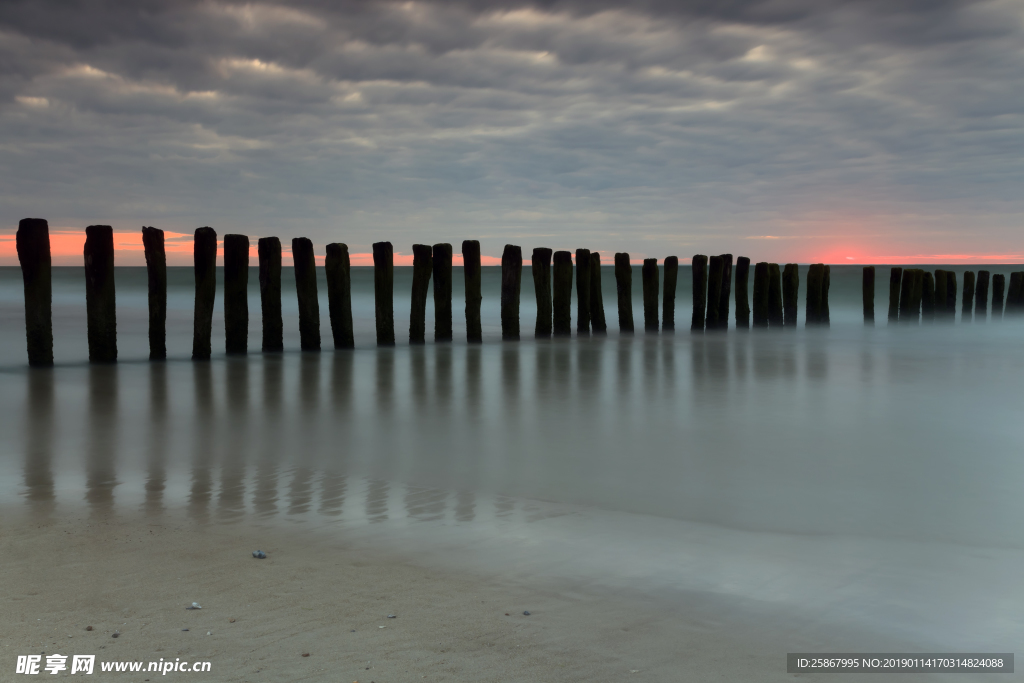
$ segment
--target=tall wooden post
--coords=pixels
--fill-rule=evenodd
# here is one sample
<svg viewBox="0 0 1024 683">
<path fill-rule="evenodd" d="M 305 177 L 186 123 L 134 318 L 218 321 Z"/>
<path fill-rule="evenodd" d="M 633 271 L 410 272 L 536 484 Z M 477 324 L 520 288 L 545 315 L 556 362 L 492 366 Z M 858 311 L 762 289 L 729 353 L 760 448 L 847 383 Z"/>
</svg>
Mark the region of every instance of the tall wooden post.
<svg viewBox="0 0 1024 683">
<path fill-rule="evenodd" d="M 335 349 L 354 349 L 354 335 L 352 317 L 351 296 L 350 259 L 347 245 L 342 243 L 333 243 L 326 246 L 325 271 L 327 282 L 330 318 Z"/>
<path fill-rule="evenodd" d="M 534 282 L 537 308 L 537 317 L 535 327 L 535 338 L 549 338 L 552 333 L 551 262 L 552 250 L 548 248 L 534 248 L 532 255 L 532 273 Z"/>
<path fill-rule="evenodd" d="M 409 344 L 425 344 L 425 326 L 426 304 L 433 266 L 432 261 L 432 249 L 431 245 L 413 244 L 413 279 L 412 284 L 409 336 Z"/>
<path fill-rule="evenodd" d="M 674 319 L 676 293 L 678 276 L 678 256 L 670 256 L 665 258 L 663 267 L 664 271 L 664 279 L 662 301 L 662 331 L 675 331 L 675 317 Z"/>
<path fill-rule="evenodd" d="M 975 273 L 972 271 L 965 271 L 964 276 L 964 284 L 961 314 L 961 323 L 969 323 L 973 322 L 973 307 L 975 295 Z"/>
<path fill-rule="evenodd" d="M 768 328 L 769 324 L 769 264 L 766 262 L 760 262 L 755 265 L 753 289 L 753 326 L 756 328 Z"/>
<path fill-rule="evenodd" d="M 735 279 L 736 325 L 737 329 L 749 329 L 750 325 L 750 308 L 748 295 L 749 293 L 749 273 L 750 259 L 747 257 L 737 257 Z"/>
<path fill-rule="evenodd" d="M 936 321 L 941 322 L 947 321 L 947 309 L 946 305 L 947 295 L 947 271 L 937 268 L 934 272 L 934 284 L 935 292 L 934 296 L 935 304 L 935 310 L 934 317 Z"/>
<path fill-rule="evenodd" d="M 452 284 L 453 280 L 453 249 L 450 243 L 439 243 L 432 246 L 433 291 L 435 318 L 435 325 L 434 338 L 435 342 L 447 342 L 453 340 Z"/>
<path fill-rule="evenodd" d="M 807 279 L 807 291 L 805 303 L 805 327 L 813 327 L 822 323 L 822 292 L 824 281 L 824 264 L 811 264 L 808 270 Z"/>
<path fill-rule="evenodd" d="M 148 290 L 150 360 L 161 360 L 166 358 L 166 326 L 167 292 L 166 260 L 163 231 L 152 227 L 142 227 L 142 237 L 147 268 Z"/>
<path fill-rule="evenodd" d="M 212 334 L 212 320 L 215 302 L 216 284 L 216 268 L 217 234 L 211 227 L 200 227 L 194 233 L 194 264 L 195 286 L 194 327 L 192 360 L 209 360 L 212 350 L 211 340 Z"/>
<path fill-rule="evenodd" d="M 467 341 L 471 343 L 482 343 L 481 306 L 482 297 L 481 282 L 481 256 L 479 240 L 465 240 L 462 245 L 464 265 L 466 302 L 465 303 L 465 312 L 467 331 Z"/>
<path fill-rule="evenodd" d="M 785 265 L 781 275 L 782 281 L 783 315 L 783 327 L 789 329 L 795 330 L 797 325 L 798 305 L 799 277 L 798 265 L 794 263 L 790 263 Z"/>
<path fill-rule="evenodd" d="M 52 305 L 51 256 L 47 220 L 37 218 L 20 219 L 16 237 L 16 247 L 23 276 L 27 351 L 29 366 L 53 366 Z"/>
<path fill-rule="evenodd" d="M 977 277 L 975 304 L 975 312 L 974 321 L 980 323 L 986 323 L 988 316 L 988 299 L 990 276 L 990 271 L 984 270 L 979 270 Z"/>
<path fill-rule="evenodd" d="M 106 363 L 117 362 L 116 306 L 115 297 L 114 268 L 114 251 L 112 227 L 107 225 L 93 225 L 87 227 L 84 251 L 89 355 L 90 363 Z"/>
<path fill-rule="evenodd" d="M 903 269 L 900 267 L 892 267 L 890 271 L 889 305 L 887 318 L 889 323 L 897 322 L 899 318 L 899 309 L 901 297 L 901 285 Z"/>
<path fill-rule="evenodd" d="M 262 343 L 261 347 L 263 352 L 274 352 L 283 351 L 283 327 L 281 290 L 282 247 L 278 237 L 265 237 L 258 239 L 259 278 L 261 297 L 262 329 Z"/>
<path fill-rule="evenodd" d="M 502 339 L 506 341 L 518 341 L 520 337 L 520 321 L 519 317 L 522 267 L 522 250 L 520 246 L 510 245 L 505 245 L 503 252 L 501 264 L 502 281 L 501 286 L 501 311 Z"/>
<path fill-rule="evenodd" d="M 723 264 L 720 300 L 718 314 L 718 328 L 723 331 L 728 331 L 728 322 L 730 307 L 729 302 L 732 287 L 731 284 L 733 272 L 733 254 L 724 254 L 720 256 Z"/>
<path fill-rule="evenodd" d="M 957 292 L 957 283 L 955 271 L 947 271 L 946 280 L 947 278 L 947 299 L 946 301 L 947 315 L 951 323 L 955 321 L 955 315 Z"/>
<path fill-rule="evenodd" d="M 591 322 L 590 305 L 590 251 L 586 249 L 577 249 L 575 253 L 576 257 L 576 284 L 577 306 L 577 335 L 589 335 Z"/>
<path fill-rule="evenodd" d="M 228 234 L 224 238 L 223 246 L 224 258 L 224 308 L 225 330 L 225 349 L 228 354 L 247 354 L 248 326 L 249 322 L 247 293 L 249 268 L 249 239 L 246 235 Z"/>
<path fill-rule="evenodd" d="M 774 263 L 769 263 L 768 268 L 769 272 L 768 289 L 768 311 L 769 327 L 782 329 L 784 325 L 784 308 L 781 271 L 779 265 Z"/>
<path fill-rule="evenodd" d="M 1006 310 L 1007 317 L 1012 316 L 1017 316 L 1024 312 L 1022 305 L 1024 296 L 1024 271 L 1011 272 L 1007 293 Z"/>
<path fill-rule="evenodd" d="M 395 346 L 393 303 L 394 274 L 393 267 L 393 247 L 391 243 L 386 241 L 372 244 L 374 267 L 375 317 L 377 342 L 377 346 Z"/>
<path fill-rule="evenodd" d="M 830 326 L 830 311 L 829 302 L 830 280 L 830 265 L 823 263 L 823 274 L 821 298 L 821 305 L 819 319 L 820 324 L 826 326 Z"/>
<path fill-rule="evenodd" d="M 994 321 L 1001 321 L 1003 318 L 1003 313 L 1005 285 L 1005 274 L 997 274 L 992 276 L 992 288 L 993 292 L 992 301 L 992 317 Z"/>
<path fill-rule="evenodd" d="M 710 256 L 708 268 L 705 326 L 705 332 L 715 331 L 719 330 L 719 306 L 721 302 L 721 287 L 724 267 L 721 256 Z"/>
<path fill-rule="evenodd" d="M 658 309 L 659 281 L 659 272 L 656 258 L 643 260 L 642 273 L 642 279 L 644 306 L 645 331 L 649 333 L 657 333 L 659 329 Z"/>
<path fill-rule="evenodd" d="M 292 239 L 292 249 L 299 314 L 300 346 L 303 351 L 319 351 L 321 346 L 319 309 L 313 245 L 308 238 L 301 237 Z"/>
<path fill-rule="evenodd" d="M 571 337 L 571 298 L 573 278 L 573 269 L 572 254 L 567 251 L 556 251 L 553 256 L 553 328 L 554 336 Z"/>
<path fill-rule="evenodd" d="M 862 276 L 862 291 L 863 307 L 864 325 L 869 326 L 874 326 L 874 308 L 875 286 L 875 266 L 864 266 Z"/>
<path fill-rule="evenodd" d="M 705 330 L 705 325 L 708 285 L 708 257 L 704 255 L 694 255 L 692 259 L 692 277 L 693 281 L 692 292 L 693 303 L 692 308 L 691 333 L 703 334 Z"/>
<path fill-rule="evenodd" d="M 900 290 L 899 315 L 899 322 L 905 324 L 917 324 L 918 320 L 916 316 L 911 317 L 914 284 L 915 276 L 914 269 L 907 268 L 903 270 L 902 279 Z"/>
<path fill-rule="evenodd" d="M 590 266 L 590 300 L 591 326 L 594 334 L 606 334 L 607 326 L 603 304 L 602 280 L 600 254 L 594 250 L 590 256 L 591 261 Z"/>
<path fill-rule="evenodd" d="M 933 275 L 931 272 L 924 271 L 922 276 L 923 280 L 921 305 L 922 315 L 922 322 L 930 324 L 935 321 L 935 285 Z"/>
<path fill-rule="evenodd" d="M 634 325 L 631 288 L 632 280 L 632 270 L 628 253 L 616 253 L 614 261 L 617 293 L 617 299 L 618 317 L 620 333 L 634 333 Z"/>
</svg>

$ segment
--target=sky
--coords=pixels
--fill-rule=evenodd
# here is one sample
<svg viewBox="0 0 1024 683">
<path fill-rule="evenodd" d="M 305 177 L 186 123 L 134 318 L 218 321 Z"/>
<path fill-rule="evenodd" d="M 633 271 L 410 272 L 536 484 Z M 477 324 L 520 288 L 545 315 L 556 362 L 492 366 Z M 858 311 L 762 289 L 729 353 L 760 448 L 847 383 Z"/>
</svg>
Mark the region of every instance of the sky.
<svg viewBox="0 0 1024 683">
<path fill-rule="evenodd" d="M 310 237 L 320 255 L 328 242 L 346 242 L 359 264 L 375 241 L 392 241 L 400 264 L 410 259 L 411 244 L 479 240 L 490 263 L 506 245 L 629 253 L 634 258 L 728 253 L 774 262 L 883 263 L 1024 263 L 1024 2 L 941 0 L 653 0 L 625 3 L 594 0 L 412 2 L 297 0 L 287 2 L 3 0 L 0 11 L 0 264 L 16 265 L 13 236 L 22 217 L 49 220 L 55 264 L 80 265 L 85 225 L 110 224 L 118 234 L 118 264 L 143 264 L 140 227 L 149 224 L 167 231 L 169 263 L 191 263 L 191 235 L 198 226 L 256 237 Z"/>
</svg>

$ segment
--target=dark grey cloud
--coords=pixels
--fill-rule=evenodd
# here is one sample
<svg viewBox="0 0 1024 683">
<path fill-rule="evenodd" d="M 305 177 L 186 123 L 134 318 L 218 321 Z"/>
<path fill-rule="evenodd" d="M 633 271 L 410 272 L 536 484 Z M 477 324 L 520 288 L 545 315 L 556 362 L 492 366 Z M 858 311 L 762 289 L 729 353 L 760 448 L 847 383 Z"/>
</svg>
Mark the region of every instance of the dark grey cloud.
<svg viewBox="0 0 1024 683">
<path fill-rule="evenodd" d="M 399 244 L 478 236 L 497 254 L 507 234 L 560 247 L 586 240 L 595 247 L 661 255 L 694 250 L 750 251 L 748 238 L 769 235 L 880 237 L 889 251 L 938 238 L 947 253 L 1024 251 L 1016 232 L 1024 211 L 1019 189 L 1024 178 L 1024 13 L 1019 2 L 770 0 L 763 2 L 326 2 L 72 2 L 10 1 L 0 4 L 0 111 L 4 226 L 26 215 L 46 215 L 54 224 L 155 224 L 182 231 L 207 222 L 227 231 L 346 240 L 357 247 L 387 236 Z"/>
</svg>

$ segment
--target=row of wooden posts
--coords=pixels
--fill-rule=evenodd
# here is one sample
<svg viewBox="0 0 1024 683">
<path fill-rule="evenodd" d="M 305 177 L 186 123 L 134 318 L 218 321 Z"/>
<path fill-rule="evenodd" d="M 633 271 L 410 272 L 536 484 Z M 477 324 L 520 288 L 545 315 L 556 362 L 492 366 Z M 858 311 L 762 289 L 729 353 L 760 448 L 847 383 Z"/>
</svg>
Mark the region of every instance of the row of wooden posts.
<svg viewBox="0 0 1024 683">
<path fill-rule="evenodd" d="M 692 257 L 693 297 L 691 333 L 727 330 L 731 295 L 735 302 L 735 327 L 749 329 L 752 303 L 754 328 L 796 329 L 799 283 L 798 264 L 755 263 L 752 301 L 748 301 L 749 258 L 736 258 L 734 279 L 732 254 Z M 536 338 L 571 336 L 571 298 L 575 270 L 578 334 L 606 333 L 599 253 L 580 248 L 573 253 L 536 247 L 531 258 L 537 301 Z M 27 345 L 30 366 L 52 366 L 51 263 L 47 220 L 23 218 L 18 227 L 17 248 L 24 278 Z M 111 226 L 88 226 L 84 250 L 89 354 L 91 362 L 112 362 L 117 360 L 113 231 Z M 409 343 L 425 344 L 426 301 L 432 279 L 435 314 L 434 341 L 452 341 L 452 245 L 442 244 L 414 245 Z M 957 282 L 953 272 L 895 268 L 891 269 L 889 321 L 953 317 Z M 250 242 L 248 236 L 229 234 L 223 240 L 225 349 L 228 354 L 247 353 L 249 318 L 247 298 Z M 192 359 L 210 359 L 216 284 L 217 234 L 211 227 L 201 227 L 194 235 L 195 298 Z M 281 292 L 282 247 L 277 236 L 258 239 L 259 273 L 262 314 L 262 351 L 283 351 Z M 166 262 L 163 231 L 144 226 L 142 235 L 148 271 L 150 359 L 166 359 Z M 333 341 L 336 349 L 354 348 L 349 256 L 346 244 L 327 244 L 325 266 Z M 304 351 L 321 349 L 319 308 L 313 244 L 308 238 L 294 238 L 292 248 L 299 313 L 300 346 Z M 674 331 L 678 257 L 670 256 L 663 261 L 664 282 L 660 284 L 657 259 L 645 259 L 641 268 L 645 331 Z M 379 346 L 395 345 L 393 305 L 393 249 L 390 241 L 373 244 L 376 334 Z M 523 259 L 521 247 L 506 244 L 502 258 L 501 319 L 503 340 L 520 339 L 519 307 Z M 481 342 L 481 257 L 479 241 L 467 240 L 462 245 L 465 281 L 467 341 Z M 829 325 L 830 266 L 812 263 L 807 273 L 805 313 L 807 326 Z M 633 333 L 632 270 L 628 253 L 617 253 L 614 260 L 620 333 Z M 965 273 L 963 315 L 967 320 L 969 302 L 976 299 L 979 312 L 987 309 L 989 272 Z M 874 322 L 874 266 L 863 268 L 864 316 L 867 325 Z M 1024 273 L 1011 274 L 1007 310 L 1024 311 Z M 1004 277 L 993 277 L 993 303 L 1002 311 Z M 659 324 L 659 289 L 662 303 Z"/>
</svg>

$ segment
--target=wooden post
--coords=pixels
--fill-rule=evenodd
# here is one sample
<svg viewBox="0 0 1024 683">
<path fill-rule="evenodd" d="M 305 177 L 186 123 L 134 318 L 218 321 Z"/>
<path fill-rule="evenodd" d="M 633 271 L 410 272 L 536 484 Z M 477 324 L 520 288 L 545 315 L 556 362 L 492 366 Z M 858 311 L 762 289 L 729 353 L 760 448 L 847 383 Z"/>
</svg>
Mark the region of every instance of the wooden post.
<svg viewBox="0 0 1024 683">
<path fill-rule="evenodd" d="M 921 269 L 913 269 L 913 286 L 911 294 L 911 308 L 913 321 L 920 325 L 922 307 L 924 278 L 923 279 L 924 271 Z"/>
<path fill-rule="evenodd" d="M 735 279 L 736 325 L 737 329 L 749 329 L 750 323 L 750 309 L 748 296 L 749 292 L 749 271 L 750 259 L 747 257 L 737 257 Z"/>
<path fill-rule="evenodd" d="M 656 258 L 644 259 L 642 269 L 642 279 L 644 306 L 645 331 L 649 333 L 657 333 L 659 329 L 658 309 L 659 283 L 659 272 Z"/>
<path fill-rule="evenodd" d="M 522 251 L 520 246 L 510 245 L 505 245 L 502 256 L 501 267 L 502 278 L 501 285 L 501 311 L 502 339 L 506 341 L 518 341 L 520 337 L 520 321 L 519 317 L 522 267 Z"/>
<path fill-rule="evenodd" d="M 675 331 L 675 325 L 674 313 L 678 274 L 678 257 L 674 256 L 665 257 L 664 264 L 664 278 L 662 300 L 662 327 L 663 331 Z"/>
<path fill-rule="evenodd" d="M 755 265 L 753 289 L 753 326 L 756 328 L 767 328 L 769 325 L 769 264 L 766 262 L 760 262 Z"/>
<path fill-rule="evenodd" d="M 117 361 L 117 343 L 114 268 L 114 251 L 112 227 L 107 225 L 94 225 L 86 227 L 86 239 L 84 249 L 89 354 L 90 363 L 110 363 Z"/>
<path fill-rule="evenodd" d="M 462 245 L 464 265 L 466 301 L 465 306 L 465 312 L 467 331 L 467 341 L 471 343 L 482 343 L 481 306 L 482 297 L 481 286 L 481 256 L 479 240 L 465 240 Z"/>
<path fill-rule="evenodd" d="M 903 269 L 900 291 L 899 308 L 899 322 L 905 324 L 916 323 L 918 318 L 911 319 L 911 310 L 913 294 L 913 288 L 915 276 L 914 269 Z"/>
<path fill-rule="evenodd" d="M 267 352 L 283 351 L 283 324 L 281 298 L 282 247 L 278 237 L 267 237 L 258 239 L 259 274 L 262 320 L 262 351 Z"/>
<path fill-rule="evenodd" d="M 934 317 L 937 322 L 945 322 L 947 319 L 946 301 L 947 297 L 947 271 L 937 268 L 934 272 L 934 284 L 935 292 L 934 296 L 935 306 L 935 310 Z"/>
<path fill-rule="evenodd" d="M 575 253 L 576 257 L 576 284 L 577 306 L 577 335 L 589 335 L 591 322 L 590 305 L 590 251 L 586 249 L 577 249 Z"/>
<path fill-rule="evenodd" d="M 347 245 L 342 243 L 333 243 L 326 246 L 325 270 L 328 292 L 330 318 L 335 349 L 354 349 L 354 336 L 351 303 L 350 259 Z"/>
<path fill-rule="evenodd" d="M 768 300 L 768 309 L 769 327 L 781 329 L 784 325 L 784 308 L 782 286 L 781 273 L 779 265 L 774 263 L 769 263 Z"/>
<path fill-rule="evenodd" d="M 973 306 L 975 295 L 975 273 L 972 271 L 965 271 L 964 276 L 964 286 L 962 299 L 961 320 L 962 323 L 969 323 L 973 322 Z"/>
<path fill-rule="evenodd" d="M 823 263 L 823 274 L 821 298 L 821 304 L 819 318 L 819 323 L 825 326 L 830 326 L 830 313 L 829 302 L 830 280 L 830 265 Z"/>
<path fill-rule="evenodd" d="M 142 237 L 147 268 L 148 286 L 149 330 L 150 360 L 166 359 L 166 325 L 167 291 L 166 260 L 163 231 L 152 227 L 142 227 Z"/>
<path fill-rule="evenodd" d="M 986 323 L 988 316 L 988 298 L 990 275 L 990 271 L 984 270 L 980 270 L 977 275 L 974 321 L 980 323 Z"/>
<path fill-rule="evenodd" d="M 567 337 L 571 336 L 571 297 L 573 278 L 573 271 L 572 254 L 567 251 L 556 251 L 553 256 L 553 332 L 556 337 L 560 336 Z"/>
<path fill-rule="evenodd" d="M 993 321 L 1001 321 L 1003 317 L 1004 296 L 1005 288 L 1005 275 L 1001 274 L 992 275 L 992 287 L 993 291 L 992 304 L 992 315 Z"/>
<path fill-rule="evenodd" d="M 1017 316 L 1024 312 L 1022 297 L 1024 293 L 1024 271 L 1011 272 L 1007 294 L 1006 311 L 1006 316 Z"/>
<path fill-rule="evenodd" d="M 693 301 L 692 308 L 691 333 L 703 334 L 705 330 L 706 307 L 708 288 L 708 257 L 704 255 L 694 255 L 692 259 L 692 276 L 693 282 L 692 293 Z"/>
<path fill-rule="evenodd" d="M 721 291 L 718 315 L 718 328 L 723 331 L 728 331 L 728 321 L 730 308 L 729 301 L 732 287 L 731 285 L 733 269 L 733 254 L 724 254 L 719 257 L 722 259 L 723 267 L 721 285 Z"/>
<path fill-rule="evenodd" d="M 591 284 L 590 291 L 590 306 L 592 331 L 597 334 L 606 334 L 607 326 L 603 304 L 603 299 L 600 254 L 595 251 L 590 254 L 590 280 Z"/>
<path fill-rule="evenodd" d="M 432 246 L 433 290 L 435 321 L 434 342 L 448 342 L 453 340 L 452 283 L 453 263 L 453 249 L 450 243 L 439 243 Z"/>
<path fill-rule="evenodd" d="M 863 310 L 864 322 L 865 326 L 874 326 L 874 307 L 875 285 L 875 266 L 864 266 L 862 276 L 862 288 Z"/>
<path fill-rule="evenodd" d="M 534 248 L 532 255 L 532 271 L 535 288 L 537 311 L 537 317 L 535 327 L 535 338 L 549 338 L 552 332 L 551 263 L 552 250 L 548 248 Z"/>
<path fill-rule="evenodd" d="M 631 288 L 632 280 L 632 270 L 628 253 L 616 253 L 614 261 L 617 293 L 617 299 L 618 317 L 620 333 L 634 333 L 634 325 Z"/>
<path fill-rule="evenodd" d="M 192 360 L 209 360 L 212 350 L 212 320 L 215 302 L 216 284 L 216 268 L 217 234 L 211 227 L 199 227 L 194 234 L 194 265 L 195 285 L 194 330 L 192 356 Z"/>
<path fill-rule="evenodd" d="M 929 324 L 934 323 L 935 319 L 935 284 L 932 272 L 924 271 L 922 276 L 923 280 L 921 305 L 922 315 L 922 322 Z"/>
<path fill-rule="evenodd" d="M 225 330 L 225 349 L 228 354 L 247 354 L 248 322 L 248 301 L 247 292 L 249 265 L 249 239 L 246 235 L 228 234 L 224 238 L 223 246 L 224 258 L 224 308 Z"/>
<path fill-rule="evenodd" d="M 798 264 L 792 263 L 785 265 L 782 275 L 783 321 L 783 327 L 789 329 L 795 330 L 797 326 L 798 306 L 799 276 Z"/>
<path fill-rule="evenodd" d="M 724 269 L 721 256 L 710 256 L 708 268 L 705 326 L 705 331 L 715 331 L 719 329 L 719 306 L 721 302 L 721 287 Z"/>
<path fill-rule="evenodd" d="M 901 282 L 903 269 L 900 267 L 892 267 L 890 273 L 890 281 L 888 319 L 889 323 L 897 322 L 899 318 L 899 309 L 901 293 Z"/>
<path fill-rule="evenodd" d="M 412 282 L 409 339 L 409 344 L 425 344 L 425 324 L 426 304 L 433 267 L 432 262 L 432 249 L 431 245 L 413 244 L 413 278 Z"/>
<path fill-rule="evenodd" d="M 16 238 L 16 247 L 23 276 L 26 330 L 27 355 L 30 366 L 53 366 L 52 305 L 51 256 L 48 230 L 48 223 L 45 219 L 27 218 L 20 220 Z"/>
<path fill-rule="evenodd" d="M 946 313 L 950 322 L 955 322 L 955 313 L 957 293 L 957 283 L 955 271 L 947 271 L 946 280 L 947 278 L 947 286 Z"/>
<path fill-rule="evenodd" d="M 807 291 L 805 303 L 805 327 L 812 327 L 820 324 L 822 315 L 822 292 L 824 280 L 824 264 L 811 264 L 808 271 L 807 278 Z"/>
<path fill-rule="evenodd" d="M 313 244 L 308 238 L 301 237 L 292 239 L 292 249 L 299 314 L 300 346 L 303 351 L 319 351 L 321 347 L 320 322 Z M 392 322 L 392 344 L 394 338 Z"/>
<path fill-rule="evenodd" d="M 393 247 L 391 243 L 386 241 L 372 244 L 374 268 L 375 315 L 377 346 L 395 346 L 393 303 L 394 273 L 393 268 Z"/>
</svg>

